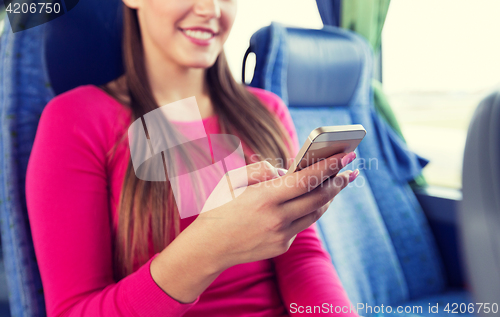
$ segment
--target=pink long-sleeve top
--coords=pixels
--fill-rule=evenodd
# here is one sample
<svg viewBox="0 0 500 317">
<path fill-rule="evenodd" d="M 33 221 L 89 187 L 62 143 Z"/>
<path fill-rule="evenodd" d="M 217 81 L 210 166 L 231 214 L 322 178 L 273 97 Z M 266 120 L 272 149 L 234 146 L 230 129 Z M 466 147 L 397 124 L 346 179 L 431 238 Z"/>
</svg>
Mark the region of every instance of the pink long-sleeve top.
<svg viewBox="0 0 500 317">
<path fill-rule="evenodd" d="M 127 132 L 132 114 L 129 110 L 96 86 L 85 85 L 59 95 L 47 105 L 41 116 L 27 171 L 26 190 L 28 211 L 35 249 L 43 285 L 48 316 L 250 316 L 289 316 L 313 306 L 329 307 L 344 306 L 349 307 L 350 303 L 327 253 L 322 247 L 314 225 L 299 233 L 288 251 L 275 258 L 233 266 L 225 271 L 192 303 L 180 303 L 164 292 L 154 281 L 150 272 L 150 262 L 159 254 L 150 254 L 150 260 L 130 275 L 118 281 L 114 281 L 112 263 L 113 235 L 117 228 L 117 207 L 130 153 L 127 139 L 121 139 Z M 293 140 L 294 154 L 298 151 L 297 136 L 288 110 L 279 97 L 264 90 L 248 88 L 280 119 Z M 202 120 L 208 135 L 220 133 L 217 117 L 213 116 Z M 187 227 L 197 216 L 181 219 L 181 230 Z M 118 144 L 115 155 L 110 155 L 114 144 Z"/>
</svg>

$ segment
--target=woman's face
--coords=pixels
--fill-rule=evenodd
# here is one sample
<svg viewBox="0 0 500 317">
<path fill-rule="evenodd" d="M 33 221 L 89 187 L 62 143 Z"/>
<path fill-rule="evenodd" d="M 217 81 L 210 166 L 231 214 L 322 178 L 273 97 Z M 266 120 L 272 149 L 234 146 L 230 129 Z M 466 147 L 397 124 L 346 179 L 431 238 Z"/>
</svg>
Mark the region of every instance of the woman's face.
<svg viewBox="0 0 500 317">
<path fill-rule="evenodd" d="M 142 37 L 150 43 L 145 48 L 152 46 L 159 56 L 160 60 L 167 59 L 181 66 L 187 67 L 204 68 L 212 66 L 221 52 L 233 24 L 236 13 L 236 0 L 123 0 L 130 7 L 138 9 L 138 15 Z"/>
</svg>

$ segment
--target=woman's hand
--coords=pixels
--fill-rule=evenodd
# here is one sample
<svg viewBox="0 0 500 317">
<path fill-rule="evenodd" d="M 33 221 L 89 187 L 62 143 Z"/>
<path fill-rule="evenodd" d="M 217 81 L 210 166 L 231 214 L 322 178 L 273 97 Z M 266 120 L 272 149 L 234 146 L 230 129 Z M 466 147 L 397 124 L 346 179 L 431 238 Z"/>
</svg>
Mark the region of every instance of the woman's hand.
<svg viewBox="0 0 500 317">
<path fill-rule="evenodd" d="M 340 169 L 356 156 L 352 152 L 342 164 L 342 157 L 346 154 L 340 154 L 319 162 L 298 172 L 279 177 L 277 169 L 267 162 L 260 162 L 247 166 L 245 176 L 248 175 L 248 186 L 243 187 L 244 191 L 234 199 L 219 207 L 199 215 L 192 225 L 192 229 L 197 231 L 193 236 L 202 236 L 204 241 L 211 241 L 205 245 L 205 249 L 217 254 L 218 264 L 223 269 L 242 263 L 252 262 L 277 256 L 287 251 L 297 233 L 305 229 L 320 218 L 327 209 L 330 202 L 349 182 L 350 171 L 346 171 L 337 175 Z"/>
<path fill-rule="evenodd" d="M 245 166 L 248 186 L 240 187 L 233 185 L 236 198 L 221 206 L 200 214 L 195 221 L 182 232 L 152 263 L 151 270 L 154 279 L 168 294 L 180 301 L 191 302 L 224 270 L 237 264 L 251 262 L 275 257 L 287 251 L 297 234 L 307 228 L 321 217 L 334 197 L 357 176 L 357 172 L 346 171 L 337 175 L 342 168 L 355 158 L 355 153 L 343 153 L 328 158 L 297 172 L 279 177 L 278 170 L 266 161 Z M 228 181 L 223 178 L 221 182 Z"/>
</svg>

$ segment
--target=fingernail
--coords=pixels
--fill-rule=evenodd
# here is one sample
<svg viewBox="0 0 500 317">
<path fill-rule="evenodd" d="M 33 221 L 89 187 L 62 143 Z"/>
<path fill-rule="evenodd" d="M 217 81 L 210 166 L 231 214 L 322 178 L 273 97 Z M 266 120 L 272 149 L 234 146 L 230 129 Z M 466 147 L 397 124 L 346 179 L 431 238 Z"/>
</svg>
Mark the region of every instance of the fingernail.
<svg viewBox="0 0 500 317">
<path fill-rule="evenodd" d="M 341 163 L 342 161 L 342 167 L 344 167 L 348 164 L 352 162 L 356 157 L 356 156 L 355 152 L 350 152 L 342 158 Z"/>
<path fill-rule="evenodd" d="M 287 170 L 282 168 L 277 168 L 278 175 L 280 176 L 284 176 L 287 172 Z"/>
<path fill-rule="evenodd" d="M 353 182 L 357 177 L 359 174 L 359 170 L 357 169 L 355 170 L 354 171 L 350 173 L 349 178 L 349 183 Z"/>
</svg>

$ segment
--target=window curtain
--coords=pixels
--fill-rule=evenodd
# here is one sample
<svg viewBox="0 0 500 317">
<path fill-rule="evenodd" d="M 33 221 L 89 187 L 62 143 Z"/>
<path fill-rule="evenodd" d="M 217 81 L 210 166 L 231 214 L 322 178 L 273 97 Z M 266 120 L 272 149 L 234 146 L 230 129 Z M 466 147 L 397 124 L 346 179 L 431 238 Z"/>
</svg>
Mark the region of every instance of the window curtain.
<svg viewBox="0 0 500 317">
<path fill-rule="evenodd" d="M 380 52 L 382 31 L 390 4 L 390 0 L 316 0 L 321 17 L 324 24 L 345 28 L 355 32 L 363 36 L 371 45 L 375 56 Z M 387 98 L 382 89 L 382 83 L 373 78 L 372 85 L 374 96 L 374 105 L 377 112 L 392 128 L 401 138 L 404 142 L 404 138 L 400 126 Z M 415 185 L 421 186 L 426 185 L 425 180 L 421 174 L 415 180 Z"/>
</svg>

